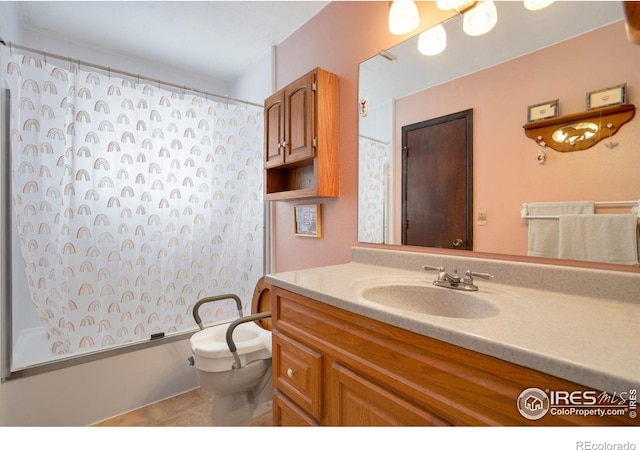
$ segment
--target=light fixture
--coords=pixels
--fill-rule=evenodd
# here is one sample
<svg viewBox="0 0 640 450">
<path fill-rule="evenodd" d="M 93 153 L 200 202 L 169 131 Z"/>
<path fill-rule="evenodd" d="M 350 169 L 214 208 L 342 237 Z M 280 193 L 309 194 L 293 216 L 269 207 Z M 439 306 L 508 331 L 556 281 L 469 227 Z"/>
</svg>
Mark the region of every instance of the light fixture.
<svg viewBox="0 0 640 450">
<path fill-rule="evenodd" d="M 542 9 L 554 3 L 554 0 L 524 0 L 524 5 L 526 9 L 533 11 Z"/>
<path fill-rule="evenodd" d="M 397 35 L 405 34 L 410 32 L 417 28 L 420 22 L 418 8 L 413 0 L 394 0 L 391 5 L 389 15 L 389 30 L 392 34 Z"/>
<path fill-rule="evenodd" d="M 418 40 L 418 51 L 422 54 L 428 56 L 434 56 L 441 53 L 446 48 L 447 42 L 447 37 L 445 29 L 442 24 L 440 24 L 421 33 Z"/>
<path fill-rule="evenodd" d="M 479 2 L 474 8 L 464 14 L 463 21 L 463 29 L 465 33 L 471 36 L 479 36 L 488 32 L 497 24 L 497 12 L 495 4 L 493 1 L 488 0 Z"/>
</svg>

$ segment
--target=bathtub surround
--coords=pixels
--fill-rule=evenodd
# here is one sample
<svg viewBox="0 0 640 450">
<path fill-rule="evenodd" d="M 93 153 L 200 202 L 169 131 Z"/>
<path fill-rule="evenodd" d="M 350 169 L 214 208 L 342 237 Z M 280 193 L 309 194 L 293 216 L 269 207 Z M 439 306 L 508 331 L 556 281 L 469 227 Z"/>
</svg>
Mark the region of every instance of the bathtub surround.
<svg viewBox="0 0 640 450">
<path fill-rule="evenodd" d="M 25 262 L 30 303 L 14 293 L 14 331 L 26 322 L 32 302 L 43 325 L 42 337 L 46 347 L 41 360 L 30 359 L 29 347 L 20 352 L 21 336 L 14 336 L 13 370 L 17 370 L 34 364 L 148 339 L 159 332 L 168 335 L 195 328 L 189 311 L 198 299 L 231 291 L 245 299 L 246 310 L 256 281 L 262 274 L 262 111 L 255 107 L 233 105 L 115 75 L 72 64 L 68 69 L 59 61 L 3 48 L 3 85 L 12 90 L 11 147 L 16 230 L 21 256 L 15 255 L 14 272 Z M 205 321 L 221 321 L 235 316 L 233 305 L 221 304 L 206 312 Z"/>
</svg>

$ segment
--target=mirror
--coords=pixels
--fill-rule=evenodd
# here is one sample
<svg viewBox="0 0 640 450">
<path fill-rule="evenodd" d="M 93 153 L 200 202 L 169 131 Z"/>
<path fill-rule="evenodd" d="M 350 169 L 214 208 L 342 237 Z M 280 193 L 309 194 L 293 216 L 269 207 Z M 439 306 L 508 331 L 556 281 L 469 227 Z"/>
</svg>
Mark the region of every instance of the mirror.
<svg viewBox="0 0 640 450">
<path fill-rule="evenodd" d="M 640 82 L 639 48 L 628 41 L 625 34 L 623 2 L 556 2 L 541 11 L 527 11 L 521 2 L 497 2 L 498 24 L 487 34 L 475 38 L 462 33 L 462 16 L 457 16 L 446 22 L 447 46 L 442 54 L 428 57 L 417 52 L 418 35 L 361 63 L 359 83 L 359 168 L 358 241 L 366 243 L 401 244 L 401 127 L 473 108 L 473 252 L 528 256 L 528 221 L 520 215 L 524 203 L 578 201 L 631 201 L 640 199 L 640 186 L 632 171 L 640 165 L 637 143 L 640 139 L 640 121 L 632 120 L 620 132 L 585 151 L 562 153 L 543 148 L 524 134 L 528 106 L 558 99 L 559 116 L 585 111 L 586 93 L 624 83 L 629 84 L 627 103 L 634 103 L 634 90 Z M 605 207 L 604 212 L 630 212 L 630 206 Z"/>
</svg>

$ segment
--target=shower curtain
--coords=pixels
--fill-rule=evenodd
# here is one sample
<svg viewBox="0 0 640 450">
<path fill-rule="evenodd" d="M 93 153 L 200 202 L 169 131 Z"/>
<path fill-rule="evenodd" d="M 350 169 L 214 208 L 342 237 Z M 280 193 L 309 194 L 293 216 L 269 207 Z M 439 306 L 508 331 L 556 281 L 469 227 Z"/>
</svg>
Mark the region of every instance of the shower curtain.
<svg viewBox="0 0 640 450">
<path fill-rule="evenodd" d="M 392 161 L 392 149 L 390 144 L 381 142 L 364 136 L 359 136 L 359 156 L 358 229 L 358 241 L 373 243 L 389 243 L 385 238 L 385 233 L 389 212 L 389 203 L 392 189 L 389 185 L 390 169 Z"/>
<path fill-rule="evenodd" d="M 2 85 L 11 90 L 11 171 L 14 208 L 13 218 L 27 277 L 30 298 L 13 298 L 11 302 L 31 302 L 46 330 L 50 353 L 65 356 L 141 340 L 161 331 L 167 334 L 193 328 L 192 307 L 199 298 L 224 293 L 239 294 L 248 310 L 254 286 L 263 273 L 263 218 L 262 185 L 263 111 L 257 107 L 229 105 L 206 98 L 95 71 L 75 64 L 61 64 L 2 48 Z M 203 317 L 204 322 L 219 321 L 237 316 L 234 302 L 216 305 Z"/>
</svg>

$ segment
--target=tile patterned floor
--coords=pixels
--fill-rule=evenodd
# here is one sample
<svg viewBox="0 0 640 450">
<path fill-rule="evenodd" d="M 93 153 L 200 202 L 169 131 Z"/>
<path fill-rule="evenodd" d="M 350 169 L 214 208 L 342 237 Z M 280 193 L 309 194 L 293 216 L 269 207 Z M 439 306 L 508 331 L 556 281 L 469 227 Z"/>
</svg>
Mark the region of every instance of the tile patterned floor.
<svg viewBox="0 0 640 450">
<path fill-rule="evenodd" d="M 211 406 L 209 395 L 200 389 L 196 389 L 191 391 L 101 422 L 94 425 L 100 427 L 202 427 L 214 425 L 210 416 Z M 272 415 L 268 414 L 247 426 L 272 426 Z"/>
</svg>

